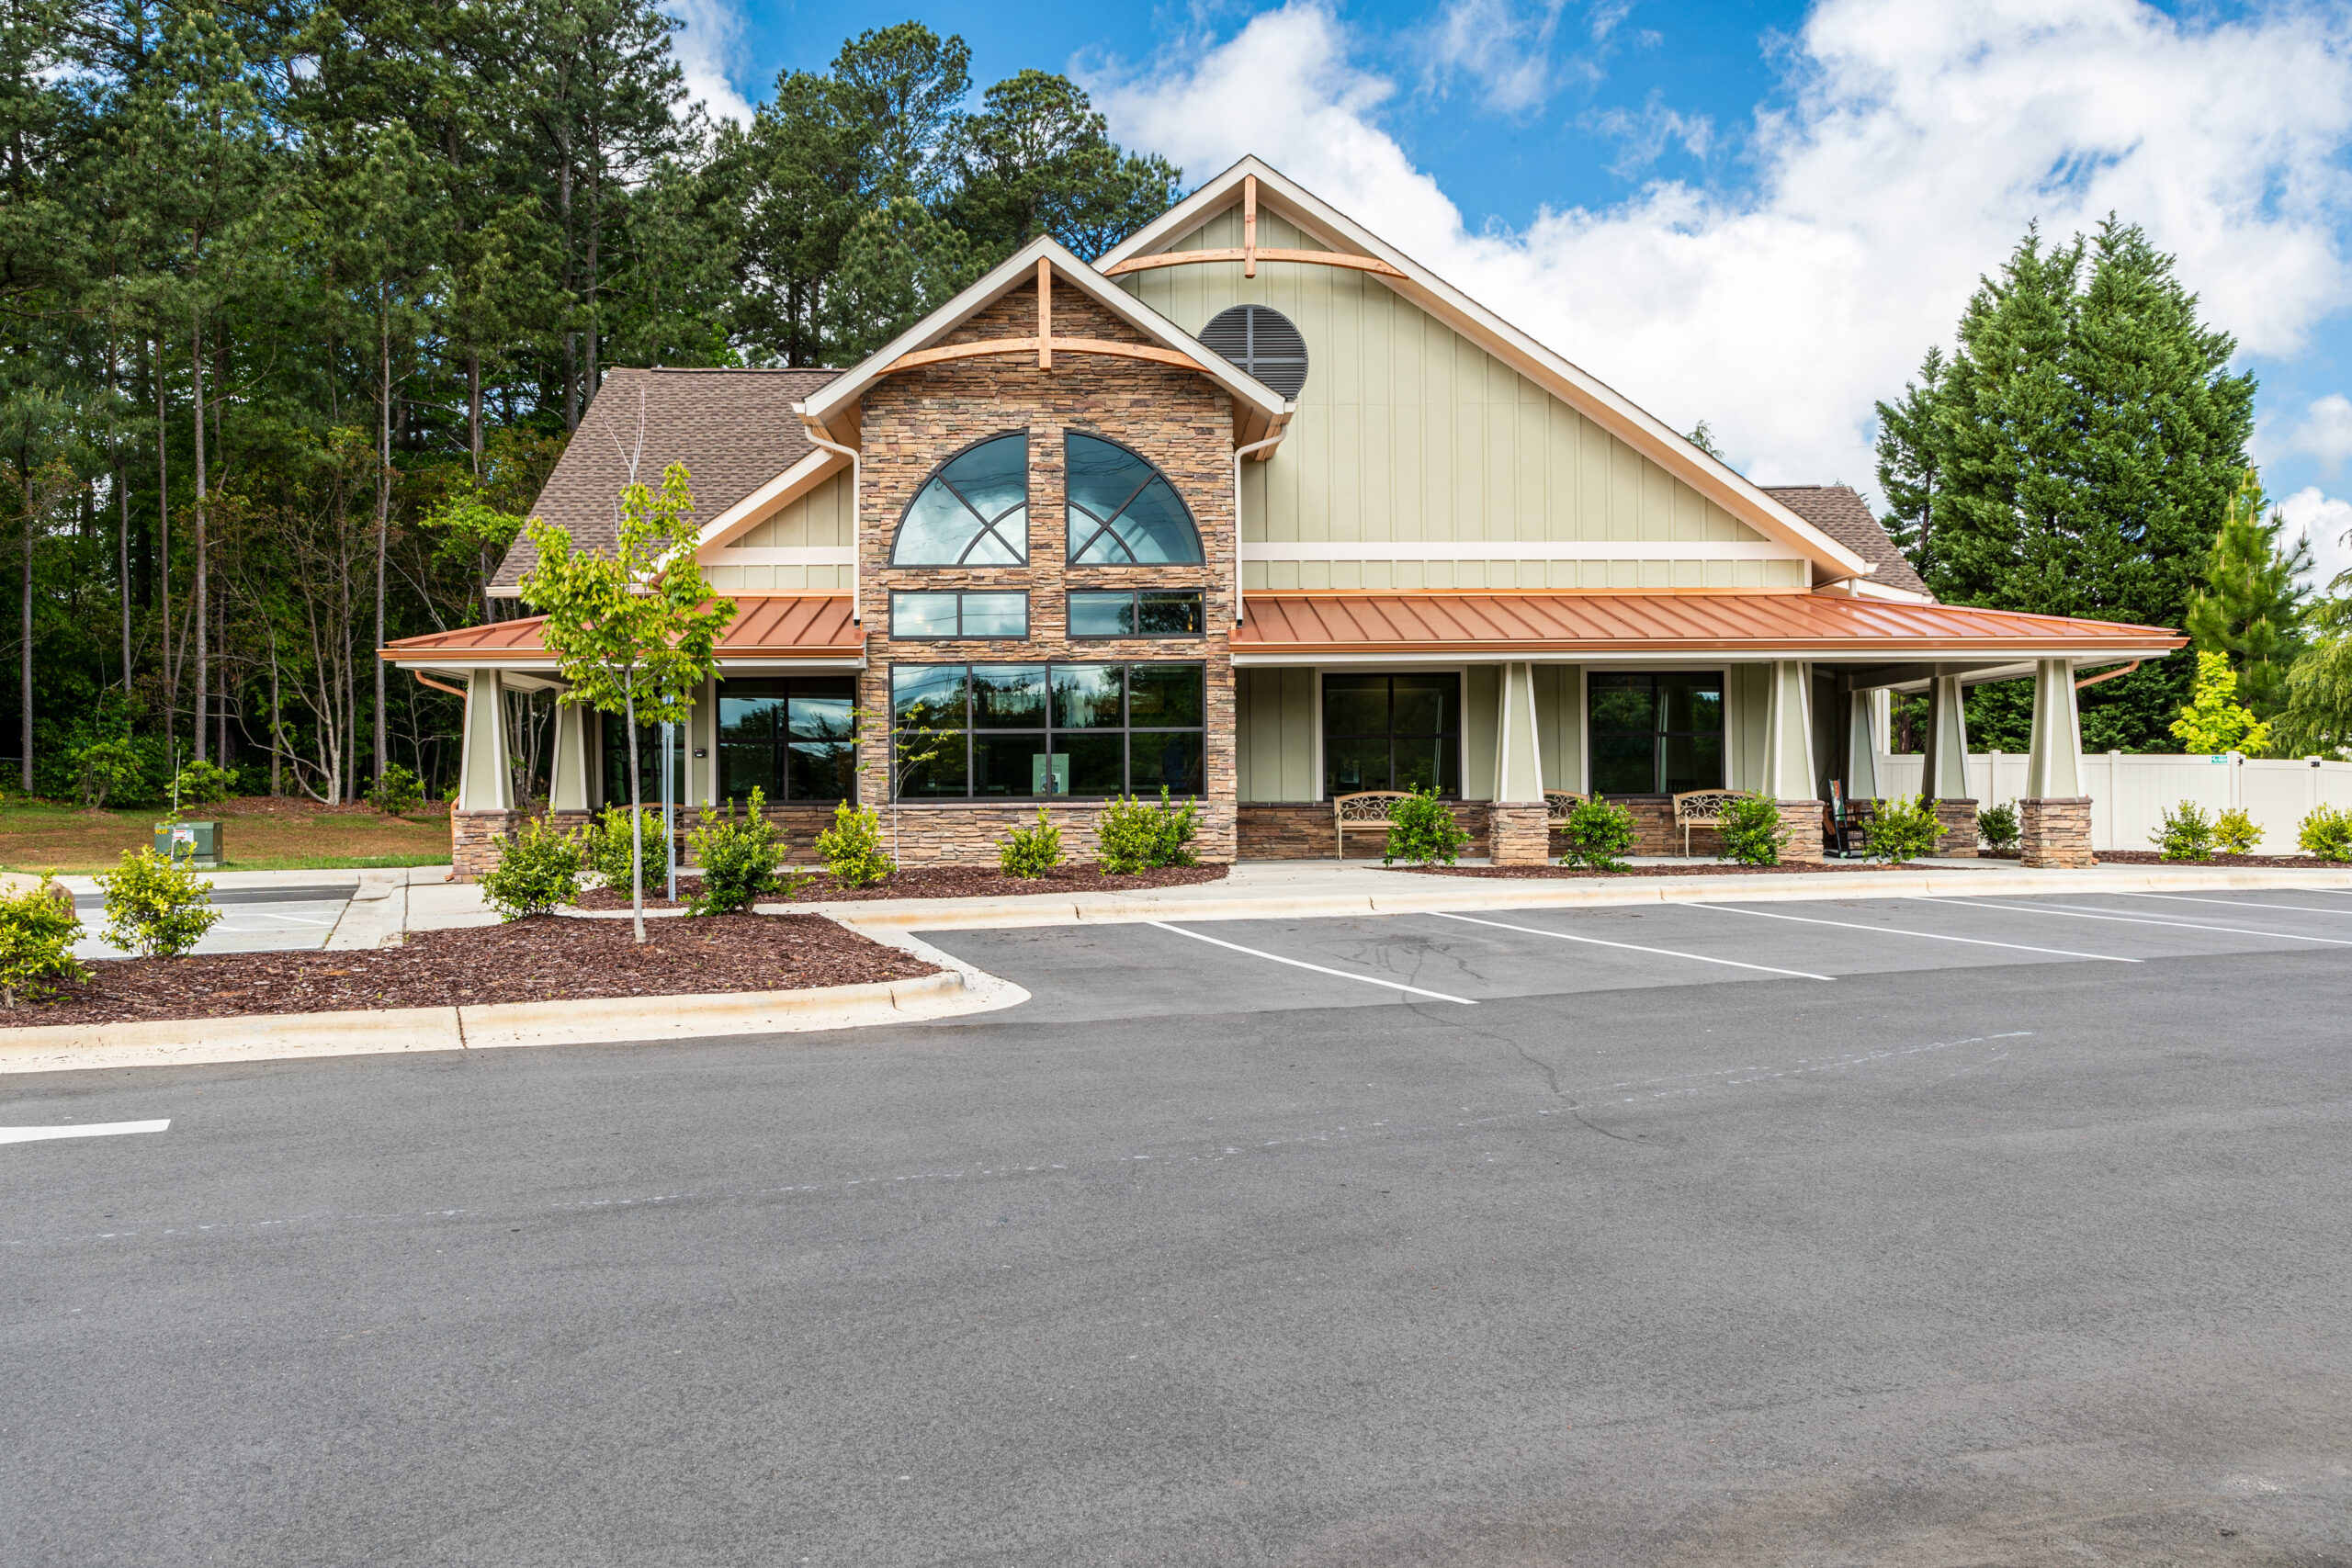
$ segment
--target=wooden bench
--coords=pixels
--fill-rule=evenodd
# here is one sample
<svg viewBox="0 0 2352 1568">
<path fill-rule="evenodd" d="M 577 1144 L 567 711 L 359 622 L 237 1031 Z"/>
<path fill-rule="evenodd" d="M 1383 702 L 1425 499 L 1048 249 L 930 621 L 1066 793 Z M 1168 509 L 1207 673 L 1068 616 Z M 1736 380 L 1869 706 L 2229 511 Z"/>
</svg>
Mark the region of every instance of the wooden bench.
<svg viewBox="0 0 2352 1568">
<path fill-rule="evenodd" d="M 1396 804 L 1409 797 L 1409 792 L 1384 791 L 1358 792 L 1333 796 L 1335 825 L 1335 858 L 1344 860 L 1344 838 L 1348 831 L 1377 830 L 1385 839 Z"/>
<path fill-rule="evenodd" d="M 1724 810 L 1735 802 L 1756 797 L 1753 792 L 1724 790 L 1704 790 L 1678 793 L 1672 795 L 1673 822 L 1682 830 L 1684 856 L 1690 857 L 1690 833 L 1693 827 L 1722 828 Z"/>
</svg>

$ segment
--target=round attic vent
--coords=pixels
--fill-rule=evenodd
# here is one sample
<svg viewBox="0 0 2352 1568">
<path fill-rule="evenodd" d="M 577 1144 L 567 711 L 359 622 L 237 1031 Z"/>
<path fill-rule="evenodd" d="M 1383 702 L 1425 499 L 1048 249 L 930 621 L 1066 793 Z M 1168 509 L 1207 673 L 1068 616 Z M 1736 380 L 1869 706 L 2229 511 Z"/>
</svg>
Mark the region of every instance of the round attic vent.
<svg viewBox="0 0 2352 1568">
<path fill-rule="evenodd" d="M 1199 334 L 1200 342 L 1286 399 L 1295 397 L 1308 376 L 1308 356 L 1303 336 L 1289 320 L 1268 306 L 1250 304 L 1234 307 L 1218 314 Z"/>
</svg>

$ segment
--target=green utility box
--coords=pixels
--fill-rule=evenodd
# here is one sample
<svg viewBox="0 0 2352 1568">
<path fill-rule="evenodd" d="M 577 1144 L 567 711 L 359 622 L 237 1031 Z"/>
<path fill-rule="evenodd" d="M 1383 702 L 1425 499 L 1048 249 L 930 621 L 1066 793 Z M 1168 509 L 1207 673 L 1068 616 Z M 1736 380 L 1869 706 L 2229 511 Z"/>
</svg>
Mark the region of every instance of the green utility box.
<svg viewBox="0 0 2352 1568">
<path fill-rule="evenodd" d="M 216 869 L 221 863 L 220 824 L 211 821 L 155 824 L 153 847 L 156 853 L 175 860 L 185 859 L 197 869 Z"/>
</svg>

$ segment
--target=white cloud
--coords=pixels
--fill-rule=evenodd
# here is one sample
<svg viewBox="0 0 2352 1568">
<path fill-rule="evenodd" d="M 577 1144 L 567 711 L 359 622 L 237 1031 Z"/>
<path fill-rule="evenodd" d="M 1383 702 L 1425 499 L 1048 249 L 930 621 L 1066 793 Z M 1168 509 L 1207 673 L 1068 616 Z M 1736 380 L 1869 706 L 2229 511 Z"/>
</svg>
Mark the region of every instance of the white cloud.
<svg viewBox="0 0 2352 1568">
<path fill-rule="evenodd" d="M 1253 151 L 1680 429 L 1705 417 L 1739 463 L 1759 480 L 1870 480 L 1871 401 L 1897 393 L 1928 344 L 1947 339 L 1977 275 L 1998 265 L 2030 220 L 2055 235 L 2090 227 L 2110 209 L 2143 224 L 2247 352 L 2290 355 L 2324 316 L 2352 300 L 2340 231 L 2352 198 L 2339 159 L 2352 133 L 2352 20 L 2287 5 L 2229 26 L 2180 21 L 2133 0 L 1824 0 L 1782 52 L 1790 107 L 1758 116 L 1752 133 L 1753 189 L 1733 197 L 1665 181 L 1609 209 L 1545 210 L 1519 233 L 1471 229 L 1441 188 L 1375 121 L 1392 85 L 1351 62 L 1347 28 L 1322 0 L 1290 0 L 1221 45 L 1205 44 L 1130 77 L 1092 83 L 1121 140 L 1165 152 L 1200 177 Z"/>
<path fill-rule="evenodd" d="M 2312 457 L 2331 474 L 2338 470 L 2352 455 L 2352 400 L 2342 394 L 2329 394 L 2309 403 L 2302 417 L 2288 425 L 2267 444 L 2278 446 L 2288 452 Z"/>
<path fill-rule="evenodd" d="M 1432 82 L 1458 73 L 1478 82 L 1487 106 L 1505 114 L 1517 114 L 1540 106 L 1550 92 L 1554 76 L 1550 50 L 1563 0 L 1546 0 L 1529 14 L 1512 0 L 1450 0 L 1430 35 L 1430 70 Z"/>
<path fill-rule="evenodd" d="M 2352 570 L 2352 502 L 2327 496 L 2316 486 L 2303 489 L 2278 503 L 2278 511 L 2285 517 L 2287 541 L 2300 533 L 2309 539 L 2314 568 L 2307 581 L 2324 591 L 2337 574 Z"/>
<path fill-rule="evenodd" d="M 714 118 L 749 123 L 753 108 L 728 75 L 727 63 L 740 51 L 744 28 L 741 14 L 727 0 L 671 0 L 665 8 L 685 25 L 673 36 L 673 49 L 682 67 L 690 98 L 703 103 Z"/>
</svg>

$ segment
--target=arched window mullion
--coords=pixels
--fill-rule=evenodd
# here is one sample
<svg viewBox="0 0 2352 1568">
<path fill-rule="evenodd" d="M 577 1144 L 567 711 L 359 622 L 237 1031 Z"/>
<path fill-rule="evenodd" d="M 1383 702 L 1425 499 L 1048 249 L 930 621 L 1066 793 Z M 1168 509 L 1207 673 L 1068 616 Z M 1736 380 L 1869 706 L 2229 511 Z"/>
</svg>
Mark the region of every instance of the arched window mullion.
<svg viewBox="0 0 2352 1568">
<path fill-rule="evenodd" d="M 1191 565 L 1205 560 L 1197 523 L 1177 491 L 1157 466 L 1130 448 L 1102 437 L 1074 430 L 1065 432 L 1066 516 L 1073 525 L 1066 529 L 1067 559 L 1074 565 Z M 1157 502 L 1142 516 L 1130 515 L 1156 483 L 1166 491 L 1166 507 Z M 1107 536 L 1124 560 L 1088 560 L 1098 540 Z M 1136 532 L 1149 556 L 1127 535 Z M 1075 525 L 1080 517 L 1092 526 L 1082 529 Z M 1123 518 L 1131 525 L 1125 532 L 1119 525 Z M 1124 491 L 1104 487 L 1128 485 Z"/>
</svg>

